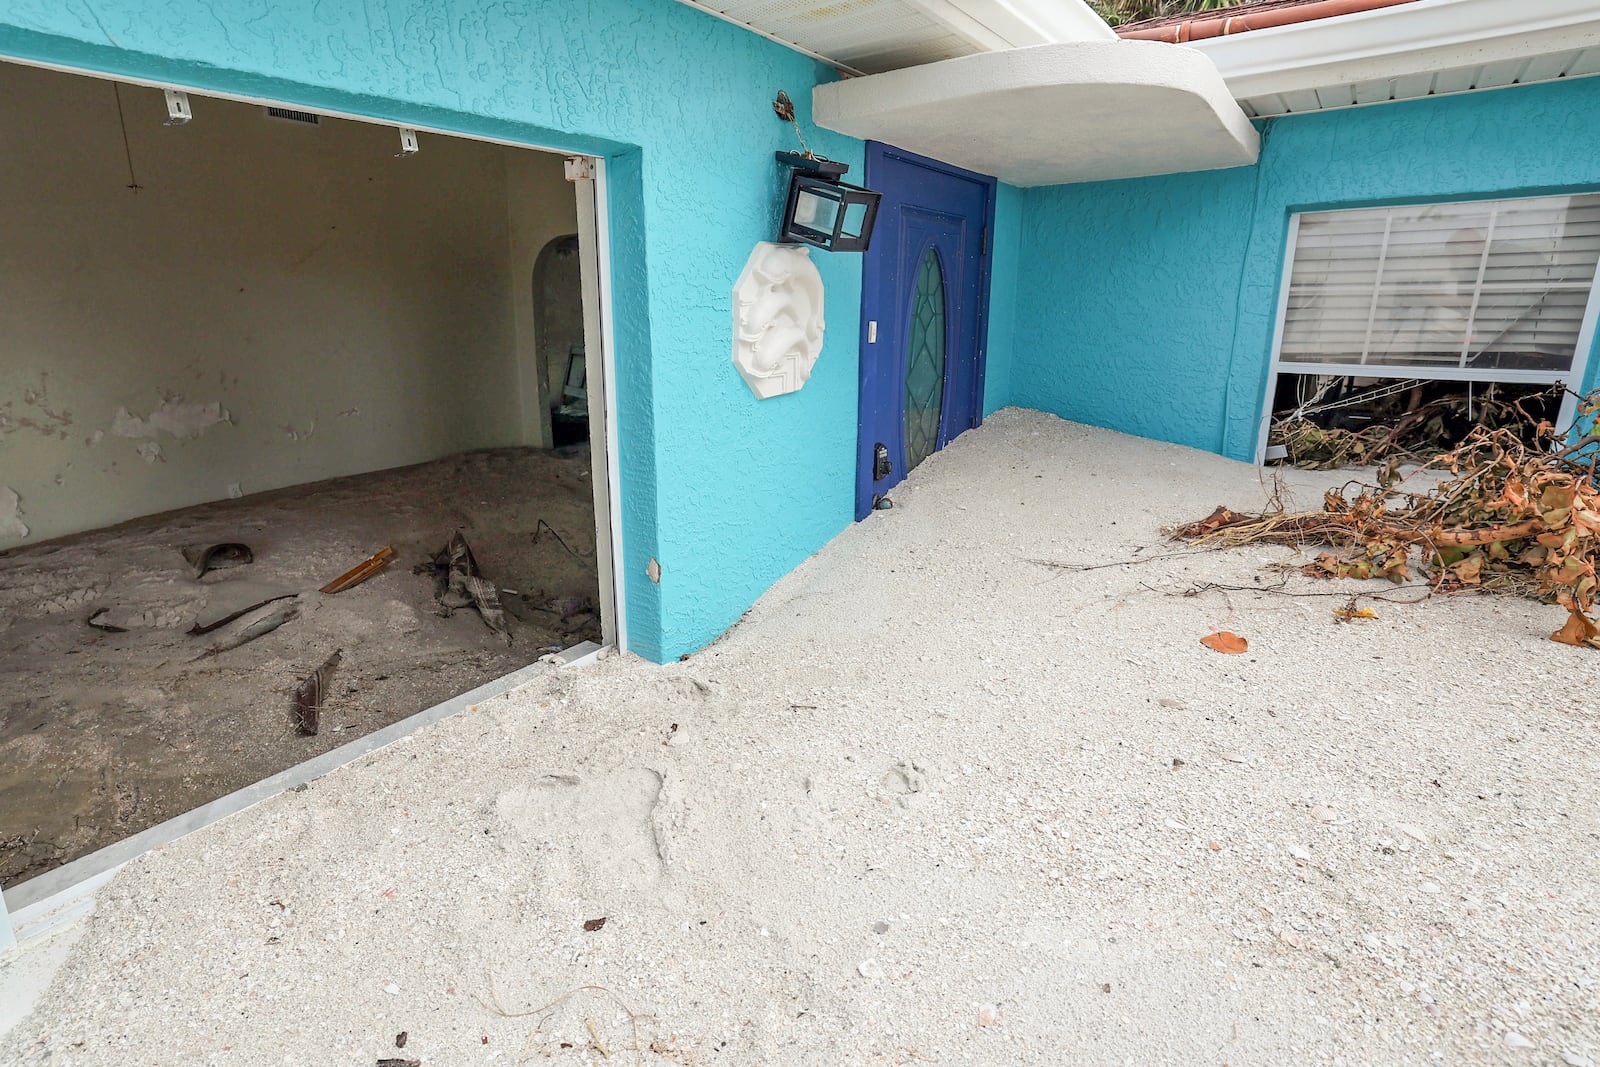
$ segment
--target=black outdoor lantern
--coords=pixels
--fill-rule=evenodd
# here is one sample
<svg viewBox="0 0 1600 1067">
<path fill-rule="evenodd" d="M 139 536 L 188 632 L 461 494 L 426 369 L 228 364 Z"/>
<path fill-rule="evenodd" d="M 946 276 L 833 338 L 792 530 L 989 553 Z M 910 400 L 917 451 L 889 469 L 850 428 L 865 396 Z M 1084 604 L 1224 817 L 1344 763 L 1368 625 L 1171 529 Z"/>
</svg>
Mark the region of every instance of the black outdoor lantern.
<svg viewBox="0 0 1600 1067">
<path fill-rule="evenodd" d="M 840 177 L 848 171 L 848 165 L 805 154 L 779 151 L 776 160 L 792 169 L 779 237 L 781 243 L 802 243 L 825 250 L 843 252 L 864 252 L 868 249 L 881 197 L 880 193 L 840 181 Z"/>
</svg>

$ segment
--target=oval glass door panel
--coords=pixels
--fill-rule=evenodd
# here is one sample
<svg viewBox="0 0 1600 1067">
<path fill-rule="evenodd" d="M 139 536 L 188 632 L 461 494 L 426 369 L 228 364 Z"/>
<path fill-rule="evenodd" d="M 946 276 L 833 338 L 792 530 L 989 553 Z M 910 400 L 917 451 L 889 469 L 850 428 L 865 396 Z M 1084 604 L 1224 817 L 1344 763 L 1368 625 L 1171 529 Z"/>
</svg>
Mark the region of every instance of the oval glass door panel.
<svg viewBox="0 0 1600 1067">
<path fill-rule="evenodd" d="M 935 250 L 930 247 L 924 256 L 914 294 L 907 337 L 908 351 L 906 371 L 905 420 L 905 471 L 913 469 L 937 449 L 946 371 L 946 290 L 943 271 Z"/>
</svg>

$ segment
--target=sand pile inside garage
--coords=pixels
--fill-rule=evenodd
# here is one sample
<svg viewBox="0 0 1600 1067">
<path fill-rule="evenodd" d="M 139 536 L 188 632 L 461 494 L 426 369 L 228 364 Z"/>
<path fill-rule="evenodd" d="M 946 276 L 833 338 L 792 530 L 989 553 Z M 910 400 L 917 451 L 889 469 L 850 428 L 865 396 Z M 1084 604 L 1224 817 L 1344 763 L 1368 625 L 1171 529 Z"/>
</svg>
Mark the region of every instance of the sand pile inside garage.
<svg viewBox="0 0 1600 1067">
<path fill-rule="evenodd" d="M 0 876 L 7 887 L 533 662 L 546 651 L 600 636 L 597 620 L 572 609 L 596 594 L 592 488 L 588 453 L 505 449 L 465 454 L 422 465 L 340 479 L 188 508 L 0 555 Z M 463 531 L 486 574 L 502 588 L 513 640 L 509 646 L 470 608 L 441 619 L 432 577 L 412 574 L 459 530 Z M 229 608 L 296 593 L 294 618 L 248 644 L 206 656 L 235 626 L 197 637 L 188 631 Z M 341 649 L 318 736 L 303 737 L 288 726 L 295 684 Z M 182 548 L 240 541 L 252 549 L 254 562 L 195 576 Z M 363 584 L 331 596 L 316 590 L 387 545 L 395 548 L 394 562 Z"/>
<path fill-rule="evenodd" d="M 687 662 L 656 669 L 625 658 L 559 672 L 146 857 L 116 878 L 38 1011 L 0 1044 L 3 1063 L 345 1063 L 974 1064 L 1592 1063 L 1600 1053 L 1600 900 L 1595 891 L 1600 731 L 1593 652 L 1551 643 L 1551 607 L 1487 597 L 1378 606 L 1379 619 L 1336 623 L 1338 599 L 1249 593 L 1170 595 L 1203 581 L 1250 587 L 1283 549 L 1240 549 L 1074 573 L 1027 560 L 1100 564 L 1173 549 L 1158 528 L 1267 496 L 1252 467 L 1009 410 L 930 460 L 895 494 L 896 507 L 856 526 L 777 586 L 726 639 Z M 1198 639 L 1221 628 L 1249 637 L 1247 655 L 1217 655 Z M 1314 501 L 1329 476 L 1290 472 L 1290 489 Z M 1327 588 L 1293 577 L 1291 592 Z"/>
</svg>

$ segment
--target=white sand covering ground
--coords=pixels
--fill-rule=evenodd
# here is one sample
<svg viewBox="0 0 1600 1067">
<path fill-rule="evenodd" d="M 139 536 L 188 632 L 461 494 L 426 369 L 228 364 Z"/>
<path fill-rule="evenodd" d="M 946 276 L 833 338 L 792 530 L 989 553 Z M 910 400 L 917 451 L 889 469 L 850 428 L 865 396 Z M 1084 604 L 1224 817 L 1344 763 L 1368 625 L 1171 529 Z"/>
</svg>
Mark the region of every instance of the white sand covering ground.
<svg viewBox="0 0 1600 1067">
<path fill-rule="evenodd" d="M 168 847 L 123 871 L 36 1013 L 0 1044 L 0 1062 L 72 1064 L 374 1064 L 384 1056 L 438 1064 L 1211 1064 L 1590 1063 L 1600 1059 L 1599 657 L 1548 641 L 1558 609 L 1486 597 L 1377 606 L 1380 619 L 1336 625 L 1333 600 L 1252 594 L 1168 595 L 1198 579 L 1248 585 L 1281 550 L 1241 550 L 1082 573 L 1055 573 L 1026 559 L 1099 563 L 1167 550 L 1158 528 L 1264 498 L 1255 470 L 1206 455 L 1008 410 L 927 463 L 895 495 L 897 507 L 850 530 L 774 589 L 730 636 L 688 662 L 657 669 L 626 658 L 560 673 Z M 1197 643 L 1213 627 L 1246 635 L 1249 654 L 1223 657 Z M 534 1009 L 578 989 L 549 1012 L 507 1019 L 486 1007 L 491 981 L 507 1011 Z M 1307 504 L 1331 476 L 1291 474 Z M 1294 592 L 1330 588 L 1295 577 Z"/>
</svg>

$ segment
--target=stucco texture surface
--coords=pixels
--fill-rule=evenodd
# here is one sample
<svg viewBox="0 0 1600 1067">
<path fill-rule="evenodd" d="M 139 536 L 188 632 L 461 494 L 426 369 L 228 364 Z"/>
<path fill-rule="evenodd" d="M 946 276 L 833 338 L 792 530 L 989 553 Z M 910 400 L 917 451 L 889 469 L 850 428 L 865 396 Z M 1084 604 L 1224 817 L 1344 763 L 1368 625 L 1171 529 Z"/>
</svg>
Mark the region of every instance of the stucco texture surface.
<svg viewBox="0 0 1600 1067">
<path fill-rule="evenodd" d="M 1078 420 L 1243 458 L 1253 455 L 1267 376 L 1289 218 L 1296 211 L 1377 204 L 1586 191 L 1600 186 L 1600 155 L 1592 149 L 1600 129 L 1600 79 L 1580 80 L 1289 117 L 1266 123 L 1260 163 L 1250 168 L 1024 191 L 1016 358 L 1009 401 Z M 1597 361 L 1590 360 L 1589 385 L 1594 385 Z"/>
<path fill-rule="evenodd" d="M 1004 183 L 997 183 L 993 232 L 991 236 L 992 264 L 984 376 L 983 415 L 988 415 L 1009 403 L 1012 390 L 1012 369 L 1015 351 L 1015 330 L 1018 295 L 1022 213 L 1021 189 Z"/>
<path fill-rule="evenodd" d="M 580 5 L 552 0 L 394 0 L 344 4 L 318 0 L 101 0 L 93 5 L 17 0 L 0 11 L 0 55 L 264 98 L 608 157 L 617 378 L 629 636 L 634 651 L 663 660 L 703 645 L 734 619 L 769 585 L 850 521 L 860 258 L 818 255 L 827 293 L 828 339 L 811 381 L 800 394 L 765 403 L 754 400 L 731 366 L 730 288 L 752 246 L 774 232 L 780 176 L 772 152 L 795 147 L 793 133 L 772 115 L 770 101 L 784 88 L 805 112 L 813 84 L 832 73 L 799 55 L 670 0 L 600 0 Z M 801 114 L 812 149 L 860 168 L 860 143 L 815 129 Z M 661 565 L 660 585 L 644 577 L 651 558 Z"/>
</svg>

